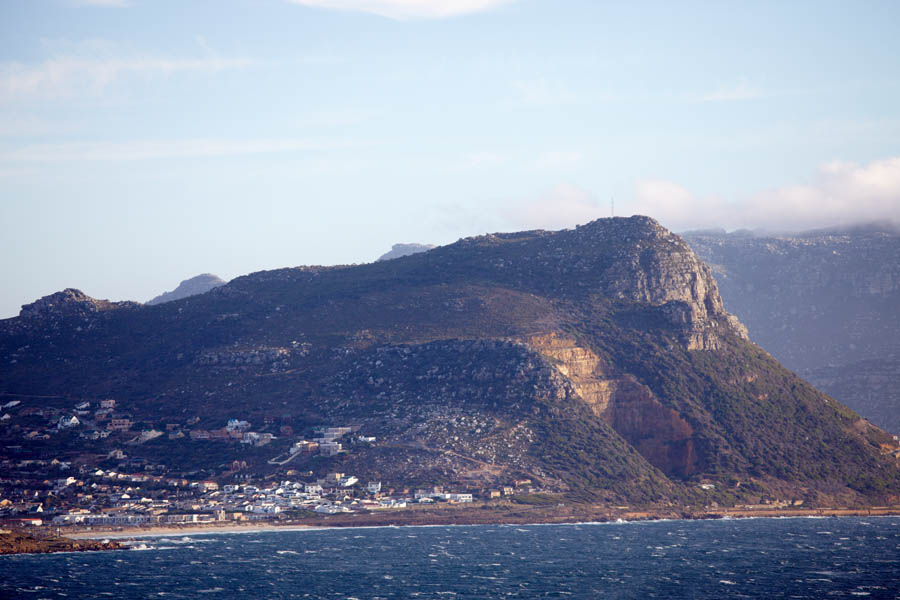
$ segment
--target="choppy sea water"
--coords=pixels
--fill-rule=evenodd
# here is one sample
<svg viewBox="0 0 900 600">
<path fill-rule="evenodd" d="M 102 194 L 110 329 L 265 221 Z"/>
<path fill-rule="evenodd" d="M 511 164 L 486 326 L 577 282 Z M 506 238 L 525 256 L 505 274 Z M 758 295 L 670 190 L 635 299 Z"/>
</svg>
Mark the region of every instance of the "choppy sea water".
<svg viewBox="0 0 900 600">
<path fill-rule="evenodd" d="M 554 525 L 367 528 L 149 537 L 137 543 L 132 550 L 0 557 L 0 598 L 266 598 L 363 599 L 614 598 L 900 598 L 900 517 L 875 518 L 765 519 Z"/>
</svg>

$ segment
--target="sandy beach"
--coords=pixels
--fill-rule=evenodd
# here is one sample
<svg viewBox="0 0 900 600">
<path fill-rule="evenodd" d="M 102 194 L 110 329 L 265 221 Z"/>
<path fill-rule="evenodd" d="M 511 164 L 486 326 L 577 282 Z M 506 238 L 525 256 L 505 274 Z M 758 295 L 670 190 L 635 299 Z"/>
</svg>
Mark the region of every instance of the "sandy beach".
<svg viewBox="0 0 900 600">
<path fill-rule="evenodd" d="M 239 523 L 229 521 L 178 525 L 95 529 L 73 528 L 63 530 L 62 534 L 68 538 L 110 540 L 146 537 L 250 533 L 267 531 L 310 530 L 333 528 L 388 526 L 537 524 L 548 523 L 600 522 L 617 520 L 638 521 L 669 519 L 774 518 L 880 516 L 900 515 L 900 507 L 787 509 L 721 509 L 714 511 L 620 511 L 596 510 L 572 511 L 565 514 L 555 514 L 534 509 L 503 513 L 462 509 L 439 511 L 382 514 L 354 514 L 325 517 L 305 522 L 292 521 Z"/>
<path fill-rule="evenodd" d="M 101 530 L 76 530 L 64 533 L 65 537 L 76 539 L 128 539 L 138 537 L 156 537 L 198 535 L 251 533 L 272 530 L 308 530 L 323 529 L 319 526 L 298 524 L 280 524 L 264 523 L 240 524 L 232 523 L 204 523 L 180 526 L 136 527 Z"/>
</svg>

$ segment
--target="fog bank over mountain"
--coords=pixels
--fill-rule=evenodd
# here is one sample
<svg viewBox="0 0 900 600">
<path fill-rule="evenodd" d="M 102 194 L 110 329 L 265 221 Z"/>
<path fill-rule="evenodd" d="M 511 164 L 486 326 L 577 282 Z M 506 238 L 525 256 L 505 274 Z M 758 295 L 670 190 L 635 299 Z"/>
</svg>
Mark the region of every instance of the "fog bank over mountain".
<svg viewBox="0 0 900 600">
<path fill-rule="evenodd" d="M 804 182 L 790 183 L 740 195 L 727 196 L 720 193 L 699 193 L 678 181 L 662 179 L 638 179 L 628 194 L 620 197 L 606 196 L 574 184 L 559 184 L 533 198 L 512 203 L 504 209 L 503 215 L 516 226 L 543 229 L 557 229 L 575 226 L 601 216 L 620 215 L 649 215 L 670 229 L 676 231 L 712 229 L 745 230 L 774 233 L 799 232 L 830 228 L 853 229 L 875 222 L 878 227 L 896 229 L 900 213 L 900 157 L 892 157 L 862 165 L 846 162 L 830 162 L 822 165 Z"/>
</svg>

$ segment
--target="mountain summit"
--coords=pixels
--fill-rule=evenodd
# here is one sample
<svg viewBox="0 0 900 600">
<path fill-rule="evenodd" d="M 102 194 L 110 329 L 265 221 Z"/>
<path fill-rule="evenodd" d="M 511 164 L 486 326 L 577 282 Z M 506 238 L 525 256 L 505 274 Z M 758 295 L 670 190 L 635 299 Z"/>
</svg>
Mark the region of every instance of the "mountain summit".
<svg viewBox="0 0 900 600">
<path fill-rule="evenodd" d="M 173 290 L 164 293 L 155 297 L 147 302 L 148 305 L 152 305 L 164 303 L 207 292 L 226 283 L 226 282 L 217 276 L 209 273 L 205 273 L 183 281 Z"/>
<path fill-rule="evenodd" d="M 748 340 L 744 326 L 725 309 L 710 271 L 683 240 L 647 217 L 601 219 L 570 230 L 482 235 L 395 260 L 354 266 L 289 268 L 248 274 L 204 294 L 164 304 L 101 313 L 89 331 L 79 329 L 77 317 L 48 331 L 17 327 L 18 318 L 0 322 L 0 384 L 6 393 L 87 398 L 114 398 L 131 419 L 191 432 L 221 427 L 230 418 L 258 424 L 278 436 L 262 454 L 247 453 L 238 443 L 222 441 L 213 454 L 191 439 L 160 436 L 131 450 L 173 470 L 221 473 L 234 460 L 248 461 L 257 473 L 349 472 L 403 486 L 445 483 L 477 489 L 527 479 L 540 489 L 607 502 L 759 502 L 776 499 L 810 503 L 887 501 L 900 493 L 897 446 L 890 436 L 792 374 Z M 333 456 L 296 455 L 286 467 L 275 458 L 300 439 L 330 426 L 347 426 L 372 443 L 354 444 Z"/>
<path fill-rule="evenodd" d="M 399 243 L 393 245 L 391 250 L 377 259 L 379 261 L 389 260 L 427 251 L 434 248 L 435 246 L 429 244 L 407 243 Z"/>
</svg>

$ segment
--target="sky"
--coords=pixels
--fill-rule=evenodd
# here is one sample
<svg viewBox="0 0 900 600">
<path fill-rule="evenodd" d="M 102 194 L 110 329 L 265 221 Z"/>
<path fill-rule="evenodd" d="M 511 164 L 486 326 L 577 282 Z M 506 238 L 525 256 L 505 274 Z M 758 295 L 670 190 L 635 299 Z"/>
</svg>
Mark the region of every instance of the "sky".
<svg viewBox="0 0 900 600">
<path fill-rule="evenodd" d="M 0 0 L 0 319 L 17 315 L 21 305 L 70 286 L 97 298 L 145 301 L 197 274 L 211 272 L 227 279 L 258 270 L 309 264 L 369 263 L 399 242 L 442 244 L 493 231 L 564 228 L 611 215 L 648 214 L 675 231 L 710 227 L 797 230 L 883 219 L 900 220 L 900 2 L 890 1 L 615 2 L 573 0 Z"/>
</svg>

